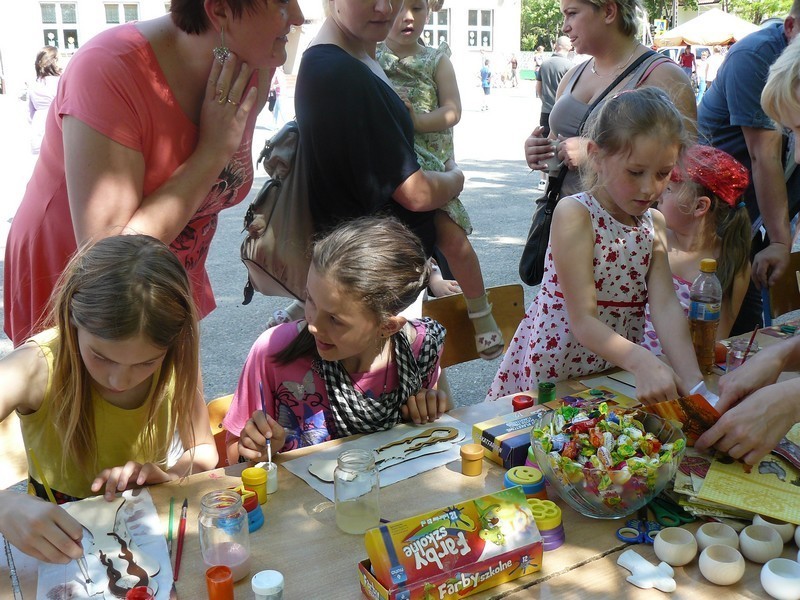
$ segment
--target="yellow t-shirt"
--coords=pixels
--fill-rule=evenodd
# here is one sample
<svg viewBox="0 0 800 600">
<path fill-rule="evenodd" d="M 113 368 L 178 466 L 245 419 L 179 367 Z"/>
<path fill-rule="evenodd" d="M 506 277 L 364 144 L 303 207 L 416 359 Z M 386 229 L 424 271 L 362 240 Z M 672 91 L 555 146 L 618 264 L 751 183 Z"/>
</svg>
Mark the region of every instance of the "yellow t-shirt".
<svg viewBox="0 0 800 600">
<path fill-rule="evenodd" d="M 107 401 L 92 387 L 91 396 L 95 424 L 97 455 L 97 468 L 88 473 L 74 464 L 66 463 L 62 472 L 63 447 L 51 419 L 52 403 L 58 399 L 53 398 L 52 381 L 54 361 L 53 350 L 58 340 L 58 330 L 49 329 L 31 338 L 40 348 L 48 363 L 49 373 L 44 399 L 38 411 L 27 415 L 19 414 L 25 447 L 33 449 L 50 486 L 61 493 L 80 498 L 93 495 L 90 486 L 95 477 L 104 469 L 123 465 L 130 460 L 144 463 L 148 461 L 143 451 L 143 434 L 149 426 L 155 428 L 157 441 L 163 438 L 170 442 L 174 434 L 168 428 L 174 389 L 174 376 L 170 378 L 166 388 L 166 398 L 155 417 L 155 423 L 148 424 L 147 419 L 155 385 L 159 376 L 158 369 L 153 376 L 151 388 L 145 401 L 140 407 L 128 410 L 114 406 Z M 30 476 L 39 481 L 39 477 L 29 455 L 28 466 Z M 155 461 L 163 467 L 166 463 L 166 455 Z"/>
</svg>

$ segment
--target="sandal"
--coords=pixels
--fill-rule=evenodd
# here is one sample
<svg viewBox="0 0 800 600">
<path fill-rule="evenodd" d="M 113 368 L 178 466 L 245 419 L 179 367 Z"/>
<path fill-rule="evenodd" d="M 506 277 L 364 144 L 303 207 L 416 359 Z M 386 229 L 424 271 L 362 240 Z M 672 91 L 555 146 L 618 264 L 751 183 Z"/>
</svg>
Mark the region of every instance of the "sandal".
<svg viewBox="0 0 800 600">
<path fill-rule="evenodd" d="M 279 309 L 273 312 L 272 316 L 268 320 L 266 324 L 267 329 L 274 327 L 280 324 L 288 323 L 302 318 L 304 314 L 304 304 L 298 301 L 294 301 L 284 309 Z"/>
<path fill-rule="evenodd" d="M 502 333 L 498 328 L 488 332 L 478 333 L 475 336 L 476 349 L 480 357 L 485 360 L 491 360 L 500 356 L 504 350 L 504 341 Z M 468 317 L 473 320 L 492 315 L 492 306 L 490 303 L 486 308 L 474 313 L 468 311 Z"/>
<path fill-rule="evenodd" d="M 482 334 L 476 334 L 475 338 L 476 344 L 476 348 L 480 357 L 485 360 L 491 360 L 496 358 L 503 354 L 504 344 L 502 333 L 499 330 Z"/>
<path fill-rule="evenodd" d="M 267 329 L 274 327 L 280 324 L 288 323 L 292 321 L 292 319 L 287 311 L 283 309 L 279 309 L 274 311 L 272 315 L 268 320 L 266 326 Z"/>
</svg>

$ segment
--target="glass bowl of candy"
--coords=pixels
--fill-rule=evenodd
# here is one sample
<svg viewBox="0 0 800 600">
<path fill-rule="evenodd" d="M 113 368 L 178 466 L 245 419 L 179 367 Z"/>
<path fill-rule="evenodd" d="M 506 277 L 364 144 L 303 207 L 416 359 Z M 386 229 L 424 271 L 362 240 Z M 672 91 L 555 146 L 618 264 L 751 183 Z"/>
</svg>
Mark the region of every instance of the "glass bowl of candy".
<svg viewBox="0 0 800 600">
<path fill-rule="evenodd" d="M 624 409 L 602 403 L 598 405 L 573 406 L 565 405 L 553 410 L 543 411 L 534 424 L 531 434 L 532 448 L 539 467 L 549 484 L 568 505 L 587 517 L 614 519 L 626 517 L 646 504 L 663 490 L 675 475 L 686 447 L 686 438 L 682 431 L 660 417 L 640 410 Z"/>
</svg>

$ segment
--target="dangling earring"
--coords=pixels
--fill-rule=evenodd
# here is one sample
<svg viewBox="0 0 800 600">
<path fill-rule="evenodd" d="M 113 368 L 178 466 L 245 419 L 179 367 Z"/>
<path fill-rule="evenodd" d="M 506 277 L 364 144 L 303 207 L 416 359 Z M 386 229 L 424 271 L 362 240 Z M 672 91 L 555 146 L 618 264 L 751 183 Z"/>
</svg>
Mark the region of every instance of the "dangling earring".
<svg viewBox="0 0 800 600">
<path fill-rule="evenodd" d="M 224 64 L 231 54 L 230 49 L 225 46 L 224 33 L 224 25 L 220 31 L 221 41 L 219 46 L 215 47 L 212 51 L 214 57 L 220 64 Z"/>
</svg>

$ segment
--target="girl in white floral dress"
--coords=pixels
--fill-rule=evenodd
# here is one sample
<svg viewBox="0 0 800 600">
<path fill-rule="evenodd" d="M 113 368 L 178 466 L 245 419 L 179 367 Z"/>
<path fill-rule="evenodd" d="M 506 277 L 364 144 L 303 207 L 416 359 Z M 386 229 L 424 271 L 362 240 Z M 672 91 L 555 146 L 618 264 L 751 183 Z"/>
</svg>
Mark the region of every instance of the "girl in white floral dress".
<svg viewBox="0 0 800 600">
<path fill-rule="evenodd" d="M 587 176 L 588 191 L 561 199 L 554 213 L 542 287 L 515 334 L 488 394 L 489 399 L 536 388 L 538 382 L 562 380 L 596 373 L 616 365 L 635 374 L 638 400 L 649 403 L 673 398 L 687 393 L 702 380 L 691 342 L 687 320 L 674 292 L 666 252 L 664 218 L 650 207 L 661 195 L 688 139 L 680 114 L 664 92 L 654 87 L 619 93 L 593 114 L 588 125 L 588 148 L 591 172 Z M 641 346 L 644 328 L 645 303 L 650 302 L 654 325 L 672 368 Z"/>
<path fill-rule="evenodd" d="M 415 152 L 422 170 L 444 171 L 446 162 L 453 157 L 453 126 L 460 120 L 461 108 L 459 92 L 454 70 L 449 58 L 450 50 L 444 41 L 438 48 L 426 47 L 420 40 L 429 10 L 441 10 L 442 0 L 405 0 L 403 5 L 385 42 L 379 44 L 376 58 L 410 110 L 415 130 Z M 504 342 L 488 302 L 478 258 L 467 237 L 472 231 L 472 225 L 466 210 L 458 198 L 454 198 L 435 215 L 437 239 L 436 244 L 447 260 L 451 270 L 464 294 L 476 336 L 476 347 L 481 358 L 492 359 L 497 357 L 503 352 Z"/>
</svg>

